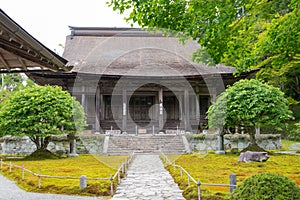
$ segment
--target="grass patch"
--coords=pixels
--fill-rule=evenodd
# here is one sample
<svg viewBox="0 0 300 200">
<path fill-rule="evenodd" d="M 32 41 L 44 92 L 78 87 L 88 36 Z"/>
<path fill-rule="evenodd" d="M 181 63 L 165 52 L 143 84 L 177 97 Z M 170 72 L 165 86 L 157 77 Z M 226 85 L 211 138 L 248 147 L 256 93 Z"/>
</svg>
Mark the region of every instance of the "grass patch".
<svg viewBox="0 0 300 200">
<path fill-rule="evenodd" d="M 202 155 L 194 153 L 196 154 L 184 155 L 180 156 L 176 161 L 176 165 L 180 165 L 188 171 L 196 180 L 200 180 L 203 183 L 208 183 L 229 184 L 229 175 L 233 173 L 237 174 L 237 184 L 239 185 L 246 178 L 261 172 L 271 172 L 281 174 L 290 178 L 298 185 L 300 185 L 300 174 L 299 170 L 300 156 L 284 155 L 271 155 L 270 159 L 266 162 L 256 162 L 244 163 L 238 162 L 238 155 L 218 155 L 211 153 L 204 157 Z M 187 176 L 180 177 L 180 170 L 171 166 L 167 166 L 167 168 L 178 184 L 184 191 L 185 197 L 188 199 L 195 199 L 197 195 L 197 190 L 196 186 L 191 188 L 187 186 Z M 201 186 L 201 190 L 205 191 L 203 195 L 205 195 L 204 199 L 225 199 L 229 198 L 229 187 L 211 186 Z M 195 194 L 191 196 L 187 195 Z"/>
<path fill-rule="evenodd" d="M 80 177 L 81 175 L 85 175 L 89 178 L 108 178 L 117 171 L 117 167 L 121 165 L 126 158 L 126 156 L 106 156 L 84 155 L 78 156 L 80 157 L 51 160 L 13 160 L 12 163 L 20 166 L 24 165 L 24 167 L 36 173 L 40 173 L 44 175 L 57 176 L 65 176 Z M 81 190 L 79 188 L 79 179 L 67 179 L 41 178 L 41 188 L 38 188 L 38 178 L 25 171 L 25 179 L 21 180 L 21 169 L 17 168 L 13 168 L 12 172 L 9 172 L 9 166 L 4 165 L 0 173 L 12 180 L 16 181 L 17 185 L 21 188 L 27 191 L 34 192 L 75 195 L 96 196 L 103 196 L 110 195 L 110 181 L 98 181 L 88 180 L 88 187 Z M 7 163 L 10 161 L 3 161 Z"/>
</svg>

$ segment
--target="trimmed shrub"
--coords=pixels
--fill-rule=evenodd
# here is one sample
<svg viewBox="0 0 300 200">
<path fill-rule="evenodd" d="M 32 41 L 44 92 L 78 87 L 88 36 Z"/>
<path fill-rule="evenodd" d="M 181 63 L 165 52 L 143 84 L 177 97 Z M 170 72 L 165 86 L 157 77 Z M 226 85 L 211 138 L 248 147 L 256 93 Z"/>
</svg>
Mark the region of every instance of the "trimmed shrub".
<svg viewBox="0 0 300 200">
<path fill-rule="evenodd" d="M 265 172 L 267 173 L 260 173 L 250 177 L 244 180 L 242 184 L 237 187 L 234 191 L 232 195 L 232 200 L 290 200 L 300 200 L 300 190 L 298 186 L 294 182 L 288 178 L 282 175 L 273 173 Z"/>
</svg>

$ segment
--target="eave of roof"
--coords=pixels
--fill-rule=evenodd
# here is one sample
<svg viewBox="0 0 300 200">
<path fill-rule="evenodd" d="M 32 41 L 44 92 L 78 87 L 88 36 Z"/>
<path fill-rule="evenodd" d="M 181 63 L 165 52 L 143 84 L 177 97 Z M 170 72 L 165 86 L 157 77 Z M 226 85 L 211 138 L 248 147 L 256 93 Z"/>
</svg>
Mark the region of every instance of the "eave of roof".
<svg viewBox="0 0 300 200">
<path fill-rule="evenodd" d="M 41 43 L 26 31 L 12 19 L 0 8 L 0 45 L 0 49 L 2 53 L 6 56 L 8 55 L 20 63 L 16 62 L 7 64 L 4 55 L 1 60 L 3 64 L 7 67 L 7 72 L 9 72 L 13 69 L 20 68 L 20 65 L 25 65 L 23 59 L 32 66 L 35 62 L 35 66 L 48 69 L 54 71 L 63 70 L 68 72 L 71 68 L 65 66 L 68 61 L 55 53 Z"/>
<path fill-rule="evenodd" d="M 163 37 L 163 36 L 162 32 L 149 33 L 147 30 L 144 30 L 140 28 L 127 28 L 107 27 L 79 27 L 69 26 L 69 27 L 71 31 L 71 37 L 76 36 L 97 36 L 108 37 L 112 36 L 117 37 Z"/>
</svg>

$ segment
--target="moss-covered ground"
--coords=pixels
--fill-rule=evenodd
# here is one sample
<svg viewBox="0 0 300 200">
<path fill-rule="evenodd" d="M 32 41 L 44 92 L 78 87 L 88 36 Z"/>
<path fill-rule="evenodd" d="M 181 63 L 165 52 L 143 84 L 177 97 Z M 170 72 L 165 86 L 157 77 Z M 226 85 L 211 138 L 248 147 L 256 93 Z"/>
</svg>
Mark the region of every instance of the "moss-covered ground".
<svg viewBox="0 0 300 200">
<path fill-rule="evenodd" d="M 272 172 L 284 175 L 290 178 L 298 185 L 300 185 L 300 156 L 272 154 L 267 162 L 254 162 L 246 163 L 238 162 L 238 154 L 234 155 L 226 154 L 228 155 L 217 155 L 213 152 L 206 155 L 196 153 L 188 155 L 183 155 L 179 157 L 174 155 L 169 157 L 171 160 L 175 158 L 175 163 L 186 169 L 196 180 L 200 180 L 201 183 L 208 183 L 229 184 L 229 175 L 233 173 L 237 175 L 237 184 L 239 184 L 246 178 L 261 172 Z M 187 199 L 195 199 L 197 195 L 197 189 L 195 185 L 187 188 L 187 177 L 185 176 L 181 177 L 179 168 L 175 168 L 171 166 L 165 167 L 168 169 L 176 181 L 184 191 L 184 194 Z M 225 199 L 229 198 L 229 187 L 211 186 L 201 186 L 203 193 L 203 199 Z"/>
<path fill-rule="evenodd" d="M 118 168 L 126 158 L 125 156 L 106 156 L 84 155 L 80 155 L 79 157 L 73 158 L 67 158 L 51 160 L 40 160 L 32 161 L 16 159 L 12 160 L 13 164 L 21 166 L 34 172 L 52 176 L 65 176 L 80 177 L 81 175 L 85 175 L 89 178 L 109 178 L 111 174 L 115 174 Z M 88 187 L 84 189 L 79 189 L 79 179 L 67 179 L 45 178 L 41 178 L 41 188 L 38 188 L 38 178 L 25 171 L 25 178 L 23 181 L 21 177 L 22 172 L 20 168 L 13 168 L 11 173 L 8 166 L 4 164 L 0 172 L 0 173 L 12 180 L 16 181 L 17 185 L 21 188 L 27 191 L 45 193 L 66 194 L 75 195 L 98 196 L 105 196 L 110 195 L 110 181 L 88 180 Z M 8 164 L 11 160 L 4 160 Z"/>
</svg>

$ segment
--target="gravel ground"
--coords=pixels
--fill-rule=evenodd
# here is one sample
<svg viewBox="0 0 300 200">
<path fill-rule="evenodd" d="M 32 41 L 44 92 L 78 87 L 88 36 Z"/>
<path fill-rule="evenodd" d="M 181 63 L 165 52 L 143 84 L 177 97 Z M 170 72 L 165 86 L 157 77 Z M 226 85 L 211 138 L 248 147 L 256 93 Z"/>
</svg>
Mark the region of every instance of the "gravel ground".
<svg viewBox="0 0 300 200">
<path fill-rule="evenodd" d="M 14 182 L 9 180 L 0 174 L 0 200 L 98 200 L 103 198 L 90 197 L 74 196 L 63 195 L 49 194 L 44 194 L 36 193 L 26 192 L 15 185 Z"/>
</svg>

